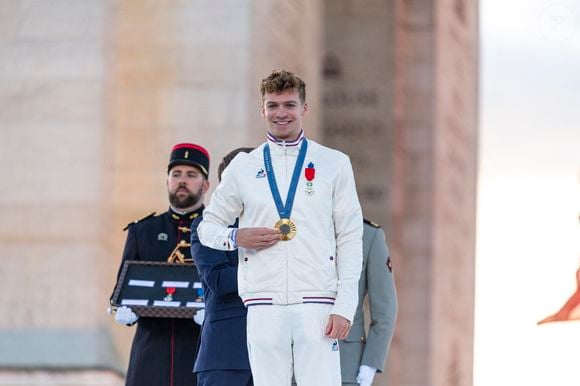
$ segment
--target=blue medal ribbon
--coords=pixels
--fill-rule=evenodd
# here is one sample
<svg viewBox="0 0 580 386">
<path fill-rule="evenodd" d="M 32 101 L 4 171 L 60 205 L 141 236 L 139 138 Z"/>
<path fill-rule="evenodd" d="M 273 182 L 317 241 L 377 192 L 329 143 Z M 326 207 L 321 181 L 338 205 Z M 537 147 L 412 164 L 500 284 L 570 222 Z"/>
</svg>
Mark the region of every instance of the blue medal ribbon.
<svg viewBox="0 0 580 386">
<path fill-rule="evenodd" d="M 286 204 L 284 205 L 281 198 L 274 173 L 269 146 L 266 142 L 263 151 L 266 172 L 271 192 L 276 206 L 281 219 L 289 219 L 292 211 L 293 203 L 300 175 L 301 170 L 303 166 L 307 149 L 307 140 L 304 138 L 300 148 L 294 169 L 290 185 L 286 199 Z"/>
</svg>

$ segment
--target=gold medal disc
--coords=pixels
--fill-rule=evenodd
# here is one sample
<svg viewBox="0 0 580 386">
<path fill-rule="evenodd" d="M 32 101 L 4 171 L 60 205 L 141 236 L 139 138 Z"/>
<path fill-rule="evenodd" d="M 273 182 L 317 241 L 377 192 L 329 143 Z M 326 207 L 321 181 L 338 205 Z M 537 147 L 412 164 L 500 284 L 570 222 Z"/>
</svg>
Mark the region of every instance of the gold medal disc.
<svg viewBox="0 0 580 386">
<path fill-rule="evenodd" d="M 280 240 L 286 241 L 292 239 L 296 234 L 296 224 L 290 219 L 285 218 L 278 220 L 274 226 L 274 227 L 280 230 L 281 234 L 280 236 Z"/>
</svg>

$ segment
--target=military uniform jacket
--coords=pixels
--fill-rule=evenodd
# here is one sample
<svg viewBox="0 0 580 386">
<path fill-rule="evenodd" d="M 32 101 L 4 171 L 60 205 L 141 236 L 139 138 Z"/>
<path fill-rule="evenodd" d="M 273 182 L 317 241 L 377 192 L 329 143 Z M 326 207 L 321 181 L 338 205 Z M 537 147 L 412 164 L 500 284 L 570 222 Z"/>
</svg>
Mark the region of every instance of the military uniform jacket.
<svg viewBox="0 0 580 386">
<path fill-rule="evenodd" d="M 365 365 L 375 368 L 380 372 L 382 372 L 394 330 L 397 311 L 397 298 L 389 254 L 383 230 L 376 225 L 365 221 L 363 231 L 363 268 L 359 283 L 359 301 L 350 333 L 345 340 L 340 342 L 340 347 L 342 382 L 348 384 L 357 384 L 356 379 L 360 365 Z M 368 334 L 365 329 L 364 301 L 367 295 L 371 320 Z"/>
<path fill-rule="evenodd" d="M 196 378 L 192 371 L 196 346 L 199 335 L 200 327 L 191 319 L 151 318 L 140 318 L 137 322 L 137 327 L 132 344 L 126 380 L 126 386 L 169 386 L 196 385 Z M 123 254 L 121 268 L 125 260 L 156 261 L 165 261 L 180 240 L 189 241 L 189 231 L 192 220 L 200 215 L 204 207 L 183 215 L 170 210 L 157 216 L 151 216 L 129 226 L 127 238 Z M 191 257 L 190 248 L 181 248 L 187 259 Z"/>
<path fill-rule="evenodd" d="M 238 250 L 230 251 L 215 250 L 204 246 L 200 243 L 196 230 L 199 220 L 195 220 L 192 225 L 191 242 L 192 255 L 199 270 L 205 297 L 205 317 L 201 333 L 194 370 L 196 372 L 219 370 L 250 370 L 246 338 L 246 320 L 247 310 L 238 294 L 237 286 Z"/>
</svg>

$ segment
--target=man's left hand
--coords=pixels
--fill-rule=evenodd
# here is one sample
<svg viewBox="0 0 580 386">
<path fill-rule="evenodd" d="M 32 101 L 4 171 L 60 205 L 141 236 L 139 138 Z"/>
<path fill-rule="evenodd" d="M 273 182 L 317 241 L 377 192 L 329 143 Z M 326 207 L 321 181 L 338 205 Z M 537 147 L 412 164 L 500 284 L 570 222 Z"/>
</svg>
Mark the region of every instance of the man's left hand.
<svg viewBox="0 0 580 386">
<path fill-rule="evenodd" d="M 328 321 L 325 331 L 325 333 L 329 338 L 342 340 L 346 338 L 349 332 L 351 326 L 349 320 L 339 315 L 331 314 Z"/>
</svg>

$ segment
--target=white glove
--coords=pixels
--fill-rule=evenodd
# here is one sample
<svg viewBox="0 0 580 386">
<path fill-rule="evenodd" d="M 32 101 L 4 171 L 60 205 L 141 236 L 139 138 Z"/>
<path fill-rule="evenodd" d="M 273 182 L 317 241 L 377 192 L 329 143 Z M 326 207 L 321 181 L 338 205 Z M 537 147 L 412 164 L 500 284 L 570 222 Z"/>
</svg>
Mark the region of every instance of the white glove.
<svg viewBox="0 0 580 386">
<path fill-rule="evenodd" d="M 362 386 L 371 386 L 375 375 L 377 370 L 377 369 L 365 365 L 361 365 L 359 369 L 358 376 L 357 374 L 356 381 Z"/>
<path fill-rule="evenodd" d="M 205 310 L 203 309 L 199 309 L 193 317 L 194 322 L 201 326 L 203 323 L 205 315 Z"/>
<path fill-rule="evenodd" d="M 127 325 L 131 325 L 135 323 L 138 319 L 139 317 L 133 312 L 131 308 L 126 306 L 121 306 L 123 307 L 118 308 L 115 314 L 115 321 L 119 324 Z"/>
</svg>

